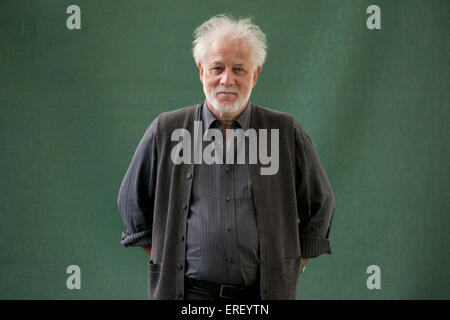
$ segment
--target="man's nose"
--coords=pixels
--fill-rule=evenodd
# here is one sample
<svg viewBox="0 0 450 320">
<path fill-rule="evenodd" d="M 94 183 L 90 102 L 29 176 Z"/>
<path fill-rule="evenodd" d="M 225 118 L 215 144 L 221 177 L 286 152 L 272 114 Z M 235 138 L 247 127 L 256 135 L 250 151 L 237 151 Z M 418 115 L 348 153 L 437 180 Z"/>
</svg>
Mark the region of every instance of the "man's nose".
<svg viewBox="0 0 450 320">
<path fill-rule="evenodd" d="M 232 70 L 227 68 L 223 72 L 220 80 L 220 84 L 225 87 L 230 87 L 234 85 L 234 76 Z"/>
</svg>

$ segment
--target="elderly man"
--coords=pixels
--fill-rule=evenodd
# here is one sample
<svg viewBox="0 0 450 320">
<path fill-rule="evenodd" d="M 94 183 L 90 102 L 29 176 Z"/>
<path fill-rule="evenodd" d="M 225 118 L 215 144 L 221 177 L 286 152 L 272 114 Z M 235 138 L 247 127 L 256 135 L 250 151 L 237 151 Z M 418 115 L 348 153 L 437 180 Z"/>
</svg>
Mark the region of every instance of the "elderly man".
<svg viewBox="0 0 450 320">
<path fill-rule="evenodd" d="M 196 28 L 193 52 L 206 98 L 203 103 L 160 114 L 149 126 L 139 144 L 121 185 L 118 200 L 118 205 L 127 230 L 122 235 L 122 244 L 126 246 L 142 246 L 149 256 L 149 299 L 295 299 L 299 274 L 303 271 L 308 260 L 324 253 L 331 253 L 329 237 L 334 210 L 334 200 L 331 188 L 311 141 L 298 122 L 290 115 L 255 105 L 249 101 L 252 89 L 256 84 L 266 56 L 266 38 L 262 31 L 248 19 L 235 20 L 227 15 L 218 15 Z M 267 147 L 267 132 L 272 134 L 269 146 L 271 155 L 277 155 L 279 163 L 274 171 L 264 175 L 261 170 L 268 161 L 250 161 L 257 147 L 261 150 Z M 203 151 L 212 137 L 211 132 L 216 132 L 215 137 L 223 138 L 224 143 L 214 143 L 214 164 L 189 153 L 199 143 Z M 236 130 L 246 131 L 244 142 L 233 145 Z M 192 141 L 185 135 L 179 140 L 174 133 L 178 130 L 192 134 Z M 238 162 L 234 152 L 245 151 L 245 161 Z M 260 138 L 257 144 L 248 137 Z M 180 151 L 181 140 L 187 147 Z M 262 134 L 250 135 L 251 130 Z"/>
</svg>

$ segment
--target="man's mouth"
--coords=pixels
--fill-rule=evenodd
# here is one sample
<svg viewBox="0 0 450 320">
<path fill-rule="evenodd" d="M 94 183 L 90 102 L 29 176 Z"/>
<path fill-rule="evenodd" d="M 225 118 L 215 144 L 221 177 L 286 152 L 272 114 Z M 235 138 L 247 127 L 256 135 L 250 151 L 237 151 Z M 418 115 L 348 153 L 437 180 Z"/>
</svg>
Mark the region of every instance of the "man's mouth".
<svg viewBox="0 0 450 320">
<path fill-rule="evenodd" d="M 237 93 L 231 92 L 218 92 L 217 95 L 220 94 L 228 94 L 226 95 L 232 94 L 237 95 Z"/>
</svg>

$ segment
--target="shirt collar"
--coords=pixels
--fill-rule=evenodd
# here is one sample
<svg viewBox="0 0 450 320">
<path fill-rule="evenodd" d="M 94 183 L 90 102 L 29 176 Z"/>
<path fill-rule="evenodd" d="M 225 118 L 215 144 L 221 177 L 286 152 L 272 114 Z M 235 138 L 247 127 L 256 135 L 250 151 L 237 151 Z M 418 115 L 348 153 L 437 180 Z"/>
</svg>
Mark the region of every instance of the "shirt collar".
<svg viewBox="0 0 450 320">
<path fill-rule="evenodd" d="M 202 106 L 202 114 L 203 130 L 205 131 L 211 127 L 211 126 L 217 122 L 219 122 L 215 115 L 211 112 L 207 105 L 206 100 L 205 100 Z M 249 129 L 250 125 L 251 117 L 251 104 L 250 99 L 245 109 L 241 114 L 234 122 L 237 122 L 238 126 L 244 130 L 245 130 Z M 220 127 L 220 124 L 217 124 L 217 128 Z"/>
</svg>

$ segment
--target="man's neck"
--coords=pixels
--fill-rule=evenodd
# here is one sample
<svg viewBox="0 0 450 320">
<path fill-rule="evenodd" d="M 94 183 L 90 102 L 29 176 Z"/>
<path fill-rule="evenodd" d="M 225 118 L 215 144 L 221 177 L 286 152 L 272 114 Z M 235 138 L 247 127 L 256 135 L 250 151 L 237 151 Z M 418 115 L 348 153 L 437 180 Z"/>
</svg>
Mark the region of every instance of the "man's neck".
<svg viewBox="0 0 450 320">
<path fill-rule="evenodd" d="M 228 125 L 232 123 L 234 121 L 243 113 L 246 108 L 247 104 L 248 106 L 248 101 L 237 111 L 233 113 L 220 113 L 215 110 L 215 108 L 210 105 L 208 101 L 206 101 L 207 106 L 209 109 L 213 114 L 223 125 L 228 123 Z"/>
<path fill-rule="evenodd" d="M 226 129 L 229 129 L 231 125 L 245 110 L 248 105 L 248 100 L 244 105 L 244 106 L 240 108 L 237 112 L 231 114 L 227 113 L 226 114 L 222 114 L 218 112 L 206 101 L 207 106 L 209 109 L 214 115 L 221 123 L 222 124 L 221 129 L 222 133 L 226 140 Z"/>
</svg>

